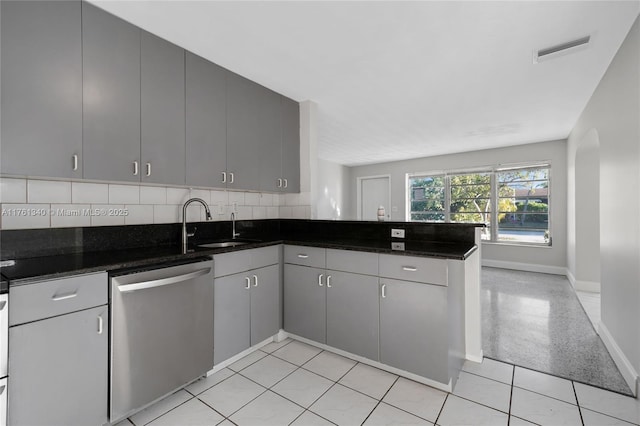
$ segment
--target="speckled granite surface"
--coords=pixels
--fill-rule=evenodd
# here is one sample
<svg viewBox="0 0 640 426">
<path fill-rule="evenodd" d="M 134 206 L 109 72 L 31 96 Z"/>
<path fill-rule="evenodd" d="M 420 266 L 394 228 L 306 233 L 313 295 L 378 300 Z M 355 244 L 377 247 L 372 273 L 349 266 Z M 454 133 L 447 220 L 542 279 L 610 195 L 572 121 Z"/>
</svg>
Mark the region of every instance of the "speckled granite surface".
<svg viewBox="0 0 640 426">
<path fill-rule="evenodd" d="M 491 358 L 624 394 L 631 396 L 631 392 L 603 343 L 590 322 L 568 280 L 563 276 L 483 267 L 482 271 L 481 292 L 483 345 L 484 356 Z"/>
</svg>

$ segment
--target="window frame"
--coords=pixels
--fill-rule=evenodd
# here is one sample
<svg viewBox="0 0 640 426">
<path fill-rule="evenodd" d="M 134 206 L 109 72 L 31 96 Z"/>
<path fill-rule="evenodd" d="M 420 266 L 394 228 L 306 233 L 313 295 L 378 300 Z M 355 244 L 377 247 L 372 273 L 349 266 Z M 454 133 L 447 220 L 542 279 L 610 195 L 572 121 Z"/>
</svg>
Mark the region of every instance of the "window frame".
<svg viewBox="0 0 640 426">
<path fill-rule="evenodd" d="M 428 172 L 406 173 L 406 211 L 405 219 L 409 222 L 438 223 L 471 223 L 469 222 L 451 222 L 451 176 L 467 174 L 490 174 L 490 196 L 489 200 L 491 204 L 490 220 L 489 225 L 485 224 L 489 229 L 489 239 L 483 239 L 482 243 L 505 245 L 512 245 L 545 248 L 551 248 L 553 243 L 552 204 L 552 177 L 553 169 L 551 161 L 502 164 L 491 166 L 449 170 L 435 170 Z M 548 168 L 547 181 L 547 227 L 549 235 L 549 242 L 516 241 L 500 240 L 498 217 L 500 213 L 499 208 L 499 184 L 498 177 L 499 173 L 514 170 L 539 169 Z M 426 221 L 412 220 L 412 189 L 411 180 L 415 178 L 425 178 L 428 177 L 444 177 L 444 221 Z"/>
</svg>

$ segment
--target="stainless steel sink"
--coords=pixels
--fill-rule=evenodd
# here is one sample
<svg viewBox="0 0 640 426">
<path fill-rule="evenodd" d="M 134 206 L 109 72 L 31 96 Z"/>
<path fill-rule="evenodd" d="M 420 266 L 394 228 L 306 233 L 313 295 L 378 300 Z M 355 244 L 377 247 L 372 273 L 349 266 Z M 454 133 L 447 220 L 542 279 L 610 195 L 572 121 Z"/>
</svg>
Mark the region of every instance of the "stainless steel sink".
<svg viewBox="0 0 640 426">
<path fill-rule="evenodd" d="M 248 242 L 242 241 L 226 241 L 222 242 L 215 242 L 206 244 L 202 244 L 198 245 L 198 247 L 205 248 L 218 248 L 233 247 L 248 244 Z"/>
</svg>

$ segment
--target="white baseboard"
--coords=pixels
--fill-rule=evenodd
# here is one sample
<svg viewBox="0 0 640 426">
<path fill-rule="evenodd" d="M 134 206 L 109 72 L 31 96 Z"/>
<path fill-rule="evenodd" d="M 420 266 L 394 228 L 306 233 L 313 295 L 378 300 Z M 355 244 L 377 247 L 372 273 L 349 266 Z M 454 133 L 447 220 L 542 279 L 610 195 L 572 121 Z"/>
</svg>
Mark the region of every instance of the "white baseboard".
<svg viewBox="0 0 640 426">
<path fill-rule="evenodd" d="M 237 361 L 243 358 L 247 355 L 274 341 L 278 342 L 284 339 L 277 340 L 283 331 L 281 329 L 279 333 L 255 345 L 232 357 L 215 365 L 212 370 L 208 371 L 206 374 L 207 377 L 223 369 Z"/>
<path fill-rule="evenodd" d="M 565 274 L 571 285 L 574 289 L 575 290 L 576 281 L 574 276 L 572 272 L 568 269 L 570 268 L 566 268 L 566 270 Z"/>
<path fill-rule="evenodd" d="M 516 262 L 504 261 L 488 259 L 482 259 L 482 266 L 493 267 L 499 268 L 532 272 L 536 272 L 566 276 L 566 268 L 564 267 L 535 264 Z"/>
<path fill-rule="evenodd" d="M 604 323 L 600 322 L 599 325 L 599 334 L 605 346 L 608 350 L 620 372 L 634 395 L 634 396 L 638 397 L 637 381 L 638 383 L 638 374 L 623 352 L 618 345 L 613 337 L 608 330 Z"/>
<path fill-rule="evenodd" d="M 468 360 L 479 363 L 482 363 L 483 359 L 483 351 L 481 350 L 479 354 L 480 355 L 475 355 L 467 353 L 465 357 Z"/>
<path fill-rule="evenodd" d="M 582 291 L 596 293 L 600 293 L 601 291 L 601 287 L 599 282 L 584 281 L 580 280 L 576 280 L 574 285 L 574 289 L 577 291 Z"/>
<path fill-rule="evenodd" d="M 291 338 L 328 351 L 345 357 L 380 369 L 432 387 L 447 392 L 452 392 L 452 383 L 451 378 L 447 384 L 439 382 L 384 364 L 348 352 L 323 344 L 289 333 L 284 332 Z"/>
</svg>

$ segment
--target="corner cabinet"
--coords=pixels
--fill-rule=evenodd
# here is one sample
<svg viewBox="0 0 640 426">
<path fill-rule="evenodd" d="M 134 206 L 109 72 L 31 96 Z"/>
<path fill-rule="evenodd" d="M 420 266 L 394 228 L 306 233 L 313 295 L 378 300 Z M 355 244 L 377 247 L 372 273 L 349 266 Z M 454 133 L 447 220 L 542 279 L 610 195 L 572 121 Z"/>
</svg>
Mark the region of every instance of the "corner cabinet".
<svg viewBox="0 0 640 426">
<path fill-rule="evenodd" d="M 141 182 L 184 185 L 185 179 L 185 50 L 147 32 L 142 31 L 141 41 Z"/>
<path fill-rule="evenodd" d="M 0 5 L 1 11 L 1 108 L 2 112 L 1 145 L 1 168 L 2 174 L 82 178 L 82 52 L 81 1 L 1 1 Z"/>
<path fill-rule="evenodd" d="M 108 285 L 106 272 L 16 286 L 10 288 L 11 307 L 9 315 L 9 370 L 8 423 L 15 426 L 52 424 L 69 425 L 101 425 L 107 423 L 108 379 L 108 313 L 107 299 Z"/>
<path fill-rule="evenodd" d="M 84 178 L 136 182 L 140 181 L 140 46 L 141 30 L 134 26 L 84 1 L 82 5 L 83 83 L 83 160 Z"/>
<path fill-rule="evenodd" d="M 215 273 L 214 288 L 214 364 L 218 364 L 259 343 L 278 333 L 280 326 L 280 255 L 281 245 L 228 253 L 214 256 Z"/>
<path fill-rule="evenodd" d="M 283 192 L 296 193 L 300 192 L 300 110 L 299 103 L 286 97 L 282 97 L 282 168 L 281 177 L 283 180 L 280 188 Z"/>
</svg>

